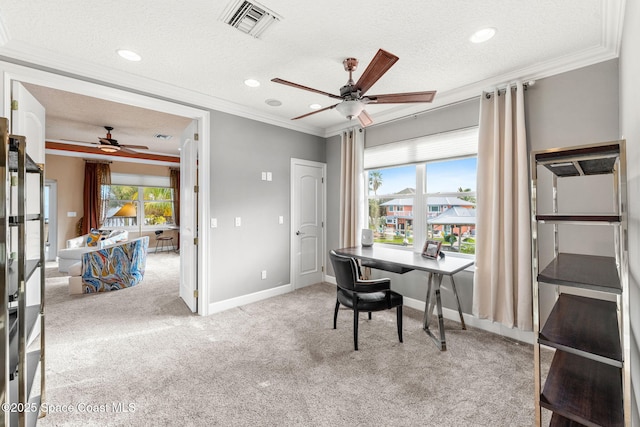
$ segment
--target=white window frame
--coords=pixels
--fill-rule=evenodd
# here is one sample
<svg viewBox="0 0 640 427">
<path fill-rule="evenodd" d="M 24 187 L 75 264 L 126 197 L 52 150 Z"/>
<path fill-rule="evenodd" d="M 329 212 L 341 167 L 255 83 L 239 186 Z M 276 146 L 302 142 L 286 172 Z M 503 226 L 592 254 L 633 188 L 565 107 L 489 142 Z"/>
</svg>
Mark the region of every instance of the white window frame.
<svg viewBox="0 0 640 427">
<path fill-rule="evenodd" d="M 429 163 L 477 157 L 477 151 L 478 127 L 473 127 L 409 140 L 401 141 L 365 149 L 364 161 L 367 183 L 369 171 L 395 167 L 416 165 L 415 179 L 415 194 L 404 194 L 393 195 L 395 199 L 413 198 L 413 244 L 412 248 L 392 244 L 376 243 L 392 249 L 420 252 L 427 238 L 427 219 L 429 211 L 427 201 L 428 197 L 453 197 L 470 196 L 477 197 L 477 192 L 426 193 L 427 186 L 426 171 Z M 446 255 L 475 259 L 475 254 L 467 254 L 449 251 Z M 453 140 L 460 141 L 456 155 L 448 156 Z M 369 200 L 377 198 L 367 193 L 365 211 L 369 212 Z M 366 226 L 369 227 L 369 215 L 366 215 Z M 367 192 L 370 190 L 367 184 Z M 381 195 L 376 196 L 380 199 Z"/>
</svg>

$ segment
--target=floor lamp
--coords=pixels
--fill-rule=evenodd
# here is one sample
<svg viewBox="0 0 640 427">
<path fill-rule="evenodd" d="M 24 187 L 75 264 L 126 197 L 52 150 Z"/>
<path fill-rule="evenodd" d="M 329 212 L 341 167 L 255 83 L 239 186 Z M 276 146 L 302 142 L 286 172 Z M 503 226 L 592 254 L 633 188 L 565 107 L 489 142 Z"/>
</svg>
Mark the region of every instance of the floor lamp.
<svg viewBox="0 0 640 427">
<path fill-rule="evenodd" d="M 137 210 L 136 205 L 132 202 L 128 202 L 111 217 L 135 218 L 138 223 L 139 227 L 139 237 L 143 236 L 141 232 L 142 221 L 139 221 L 137 214 Z"/>
</svg>

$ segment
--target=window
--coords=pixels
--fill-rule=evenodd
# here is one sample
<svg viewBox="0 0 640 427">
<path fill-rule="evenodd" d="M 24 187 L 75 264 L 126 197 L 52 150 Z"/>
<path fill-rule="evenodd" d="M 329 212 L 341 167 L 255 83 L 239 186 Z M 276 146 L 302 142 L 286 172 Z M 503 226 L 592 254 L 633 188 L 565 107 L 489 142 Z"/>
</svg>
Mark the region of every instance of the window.
<svg viewBox="0 0 640 427">
<path fill-rule="evenodd" d="M 364 159 L 368 182 L 368 227 L 374 231 L 374 242 L 411 247 L 423 244 L 426 239 L 442 241 L 442 250 L 475 255 L 475 221 L 477 154 L 477 128 L 473 128 L 365 149 Z M 451 152 L 451 147 L 456 147 L 455 152 Z"/>
<path fill-rule="evenodd" d="M 103 225 L 105 228 L 128 227 L 137 227 L 142 220 L 142 228 L 154 228 L 154 226 L 175 225 L 174 216 L 173 190 L 168 187 L 137 186 L 112 184 L 111 186 L 105 186 L 105 193 L 108 199 L 108 205 L 107 218 Z M 130 216 L 113 216 L 118 212 L 128 203 L 132 203 L 136 208 L 132 209 L 127 212 Z M 137 208 L 143 206 L 142 212 Z"/>
</svg>

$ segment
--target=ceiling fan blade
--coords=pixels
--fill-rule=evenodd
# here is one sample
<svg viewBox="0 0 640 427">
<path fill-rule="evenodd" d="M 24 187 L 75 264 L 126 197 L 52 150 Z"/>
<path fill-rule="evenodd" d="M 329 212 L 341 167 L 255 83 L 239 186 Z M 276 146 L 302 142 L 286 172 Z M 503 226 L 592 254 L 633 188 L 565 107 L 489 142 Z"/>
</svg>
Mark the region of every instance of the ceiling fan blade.
<svg viewBox="0 0 640 427">
<path fill-rule="evenodd" d="M 120 147 L 119 151 L 128 153 L 133 154 L 138 154 L 138 152 L 129 148 L 134 146 L 124 146 L 120 145 L 119 147 Z"/>
<path fill-rule="evenodd" d="M 374 57 L 359 79 L 355 86 L 360 90 L 362 95 L 380 79 L 400 58 L 382 49 L 379 49 Z"/>
<path fill-rule="evenodd" d="M 367 96 L 368 103 L 379 104 L 404 103 L 413 103 L 432 102 L 437 91 L 425 91 L 423 92 L 413 92 L 392 94 L 376 95 Z"/>
<path fill-rule="evenodd" d="M 140 145 L 118 145 L 121 147 L 132 149 L 149 149 L 149 147 Z"/>
<path fill-rule="evenodd" d="M 373 122 L 372 118 L 369 115 L 366 111 L 367 110 L 362 110 L 362 112 L 358 115 L 358 119 L 362 127 L 366 127 L 372 124 Z"/>
<path fill-rule="evenodd" d="M 332 98 L 338 99 L 342 99 L 342 97 L 326 92 L 308 87 L 284 80 L 277 78 L 275 78 L 270 81 L 277 83 L 309 91 L 328 96 Z"/>
<path fill-rule="evenodd" d="M 308 113 L 291 119 L 291 120 L 295 120 L 309 116 L 323 111 L 328 110 L 335 108 L 338 104 L 334 104 L 334 105 Z"/>
</svg>

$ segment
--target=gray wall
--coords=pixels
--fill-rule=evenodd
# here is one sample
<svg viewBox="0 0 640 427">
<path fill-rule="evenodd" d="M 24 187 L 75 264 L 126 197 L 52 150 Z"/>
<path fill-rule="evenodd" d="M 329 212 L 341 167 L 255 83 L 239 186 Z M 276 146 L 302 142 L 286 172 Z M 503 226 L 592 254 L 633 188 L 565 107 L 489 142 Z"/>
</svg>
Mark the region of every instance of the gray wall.
<svg viewBox="0 0 640 427">
<path fill-rule="evenodd" d="M 265 290 L 290 283 L 290 176 L 291 158 L 325 162 L 325 139 L 224 113 L 211 111 L 211 152 L 210 201 L 211 217 L 218 219 L 218 227 L 214 229 L 208 228 L 210 235 L 210 302 L 216 302 Z M 261 181 L 262 171 L 273 172 L 273 182 Z M 242 217 L 241 227 L 234 227 L 234 217 Z M 267 280 L 261 280 L 261 270 L 267 270 Z M 284 216 L 284 224 L 278 225 L 278 216 Z"/>
<path fill-rule="evenodd" d="M 632 425 L 640 425 L 640 410 L 639 406 L 640 386 L 640 312 L 635 304 L 640 300 L 640 223 L 640 168 L 640 111 L 640 87 L 637 80 L 640 75 L 640 57 L 637 50 L 640 39 L 640 28 L 637 24 L 640 20 L 640 3 L 627 1 L 625 9 L 625 19 L 620 60 L 620 134 L 627 140 L 628 190 L 629 202 L 628 219 L 630 282 L 631 357 L 632 405 Z"/>
<path fill-rule="evenodd" d="M 537 81 L 527 92 L 525 100 L 528 140 L 531 149 L 536 150 L 548 148 L 599 142 L 618 139 L 618 72 L 617 59 Z M 365 143 L 366 147 L 476 125 L 478 121 L 480 97 L 471 100 L 425 113 L 385 125 L 380 125 L 367 129 Z M 426 280 L 424 274 L 411 272 L 404 275 L 382 274 L 392 278 L 392 287 L 407 297 L 424 301 L 426 294 Z M 464 313 L 471 313 L 473 273 L 466 271 L 456 275 L 456 283 Z M 456 305 L 450 292 L 446 291 L 442 294 L 443 306 L 454 309 Z M 580 245 L 583 237 L 579 237 L 568 244 Z M 336 205 L 329 205 L 329 211 L 340 208 Z M 448 288 L 448 279 L 443 279 L 444 288 Z M 330 234 L 337 234 L 339 230 L 328 230 Z M 328 162 L 340 161 L 332 156 Z M 611 232 L 607 230 L 606 239 L 610 238 Z M 597 189 L 607 184 L 597 183 Z M 596 244 L 602 236 L 596 235 Z"/>
<path fill-rule="evenodd" d="M 526 114 L 528 142 L 532 151 L 618 140 L 618 60 L 612 60 L 540 80 L 526 93 Z M 612 176 L 597 177 L 560 179 L 558 183 L 558 197 L 560 209 L 566 212 L 611 212 L 612 202 Z M 604 255 L 614 255 L 613 229 L 609 227 L 579 226 L 562 226 L 559 233 L 560 251 Z M 551 174 L 539 167 L 538 196 L 538 212 L 551 213 Z M 548 225 L 539 225 L 540 266 L 544 267 L 553 258 L 552 227 Z M 540 287 L 541 321 L 546 319 L 555 301 L 556 287 L 543 283 Z M 574 288 L 569 292 L 578 293 Z"/>
</svg>

